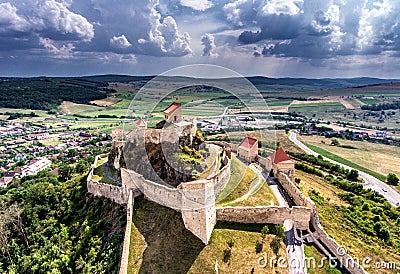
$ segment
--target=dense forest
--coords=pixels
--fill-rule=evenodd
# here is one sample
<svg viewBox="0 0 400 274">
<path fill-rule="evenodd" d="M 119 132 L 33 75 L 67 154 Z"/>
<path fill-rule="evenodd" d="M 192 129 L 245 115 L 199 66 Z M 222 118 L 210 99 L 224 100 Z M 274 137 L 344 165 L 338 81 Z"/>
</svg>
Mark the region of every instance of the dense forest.
<svg viewBox="0 0 400 274">
<path fill-rule="evenodd" d="M 0 107 L 30 109 L 45 110 L 49 110 L 56 107 L 64 101 L 70 101 L 76 103 L 81 103 L 86 104 L 93 100 L 106 98 L 110 91 L 107 87 L 107 82 L 92 80 L 88 80 L 84 78 L 2 78 L 0 81 Z"/>
<path fill-rule="evenodd" d="M 86 191 L 86 176 L 78 176 L 65 182 L 58 177 L 47 172 L 41 172 L 33 177 L 25 177 L 19 184 L 15 183 L 0 192 L 0 273 L 117 273 L 119 268 L 126 215 L 124 207 L 113 203 L 106 199 L 94 197 Z"/>
</svg>

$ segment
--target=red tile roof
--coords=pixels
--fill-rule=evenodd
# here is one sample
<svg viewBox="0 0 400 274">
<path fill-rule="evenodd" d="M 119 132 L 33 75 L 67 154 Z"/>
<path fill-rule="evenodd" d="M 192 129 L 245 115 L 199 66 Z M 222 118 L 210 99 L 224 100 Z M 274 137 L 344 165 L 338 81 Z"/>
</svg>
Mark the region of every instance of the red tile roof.
<svg viewBox="0 0 400 274">
<path fill-rule="evenodd" d="M 168 114 L 172 112 L 177 109 L 177 108 L 181 106 L 181 104 L 177 102 L 172 103 L 168 108 L 166 108 L 163 112 L 167 114 Z"/>
<path fill-rule="evenodd" d="M 272 158 L 274 163 L 277 164 L 286 161 L 291 161 L 291 159 L 281 147 L 279 147 L 274 153 L 271 157 Z"/>
<path fill-rule="evenodd" d="M 143 119 L 139 119 L 136 123 L 136 127 L 146 127 L 147 125 L 147 124 Z"/>
<path fill-rule="evenodd" d="M 258 140 L 254 138 L 250 137 L 245 137 L 243 141 L 240 143 L 239 147 L 246 148 L 246 149 L 250 149 L 256 144 Z"/>
</svg>

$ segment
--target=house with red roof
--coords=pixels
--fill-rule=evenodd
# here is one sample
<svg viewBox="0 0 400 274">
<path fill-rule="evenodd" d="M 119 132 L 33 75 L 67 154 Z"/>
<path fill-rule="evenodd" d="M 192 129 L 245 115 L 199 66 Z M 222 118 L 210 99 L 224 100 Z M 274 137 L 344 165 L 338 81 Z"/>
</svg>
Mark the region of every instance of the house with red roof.
<svg viewBox="0 0 400 274">
<path fill-rule="evenodd" d="M 258 140 L 255 138 L 249 137 L 245 137 L 241 143 L 239 145 L 237 149 L 237 155 L 248 162 L 252 162 L 256 160 L 258 153 Z"/>
<path fill-rule="evenodd" d="M 277 174 L 279 171 L 285 173 L 292 180 L 294 180 L 295 163 L 286 153 L 283 149 L 282 147 L 279 147 L 272 155 L 267 158 L 267 163 L 266 168 L 271 170 L 272 174 Z"/>
<path fill-rule="evenodd" d="M 181 108 L 181 103 L 175 102 L 172 103 L 172 104 L 163 111 L 164 115 L 164 120 L 169 123 L 176 122 L 180 122 L 182 121 Z"/>
</svg>

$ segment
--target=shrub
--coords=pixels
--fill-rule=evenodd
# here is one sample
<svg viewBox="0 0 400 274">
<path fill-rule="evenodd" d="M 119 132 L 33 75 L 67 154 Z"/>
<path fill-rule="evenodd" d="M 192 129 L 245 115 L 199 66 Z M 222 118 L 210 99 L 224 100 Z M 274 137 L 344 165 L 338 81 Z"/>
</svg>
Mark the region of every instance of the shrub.
<svg viewBox="0 0 400 274">
<path fill-rule="evenodd" d="M 387 183 L 391 185 L 397 186 L 399 183 L 399 179 L 396 174 L 390 173 L 389 173 L 387 177 Z"/>
<path fill-rule="evenodd" d="M 261 234 L 263 239 L 265 239 L 266 236 L 269 232 L 269 227 L 268 226 L 264 226 L 261 230 Z"/>
<path fill-rule="evenodd" d="M 273 237 L 275 238 L 271 241 L 270 246 L 273 251 L 275 255 L 278 255 L 280 247 L 281 247 L 281 242 L 279 238 L 277 237 Z"/>
<path fill-rule="evenodd" d="M 258 238 L 256 242 L 256 244 L 255 249 L 256 253 L 260 253 L 262 251 L 263 245 L 263 240 L 260 238 Z"/>
</svg>

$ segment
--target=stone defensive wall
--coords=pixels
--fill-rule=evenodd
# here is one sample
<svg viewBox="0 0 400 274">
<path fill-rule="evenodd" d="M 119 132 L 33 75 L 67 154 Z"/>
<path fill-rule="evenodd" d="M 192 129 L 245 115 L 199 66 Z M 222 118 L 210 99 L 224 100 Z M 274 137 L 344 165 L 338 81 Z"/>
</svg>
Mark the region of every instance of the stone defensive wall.
<svg viewBox="0 0 400 274">
<path fill-rule="evenodd" d="M 124 237 L 123 248 L 120 264 L 119 274 L 127 274 L 128 272 L 129 252 L 131 235 L 133 216 L 134 200 L 134 196 L 132 191 L 129 191 L 129 194 L 127 206 L 127 219 Z"/>
<path fill-rule="evenodd" d="M 289 178 L 285 173 L 279 172 L 277 177 L 282 186 L 293 199 L 296 204 L 311 209 L 310 221 L 311 227 L 307 230 L 312 234 L 312 238 L 317 241 L 316 244 L 321 246 L 321 249 L 325 249 L 326 256 L 331 257 L 337 258 L 343 265 L 350 273 L 355 274 L 363 274 L 367 273 L 351 256 L 344 251 L 343 247 L 338 244 L 335 240 L 331 238 L 323 228 L 320 222 L 317 209 L 315 204 L 310 198 L 305 196 L 296 186 Z M 315 231 L 310 231 L 312 229 Z"/>
<path fill-rule="evenodd" d="M 210 191 L 210 187 L 213 189 L 212 194 L 213 197 L 217 195 L 225 186 L 228 182 L 230 177 L 230 159 L 225 155 L 223 156 L 227 163 L 227 164 L 213 176 L 207 179 L 183 183 L 176 187 L 170 186 L 166 184 L 151 181 L 144 178 L 144 176 L 132 170 L 121 168 L 121 174 L 123 187 L 134 190 L 142 192 L 146 198 L 164 206 L 171 208 L 178 211 L 182 211 L 182 209 L 190 209 L 203 208 L 211 202 L 201 199 L 205 196 L 205 191 Z M 182 204 L 184 199 L 187 204 Z"/>
<path fill-rule="evenodd" d="M 134 171 L 125 168 L 121 168 L 122 185 L 126 188 L 139 191 L 143 193 L 146 198 L 159 204 L 179 211 L 181 208 L 182 193 L 176 188 L 165 184 L 158 183 L 145 179 L 144 176 Z"/>
<path fill-rule="evenodd" d="M 128 201 L 129 191 L 126 187 L 121 187 L 108 184 L 106 184 L 98 182 L 94 182 L 90 179 L 87 183 L 87 188 L 89 193 L 93 194 L 95 196 L 101 197 L 105 197 L 110 199 L 116 203 L 121 204 L 127 204 Z"/>
<path fill-rule="evenodd" d="M 140 143 L 149 143 L 158 144 L 164 142 L 177 143 L 179 140 L 179 136 L 194 136 L 196 133 L 196 126 L 190 123 L 186 124 L 182 124 L 181 126 L 173 125 L 160 129 L 151 128 L 141 129 L 137 129 L 126 131 L 122 129 L 114 129 L 112 132 L 112 138 L 113 142 L 120 143 L 127 142 L 125 141 Z"/>
<path fill-rule="evenodd" d="M 271 224 L 283 224 L 285 220 L 289 219 L 294 221 L 296 228 L 303 229 L 308 229 L 309 225 L 311 209 L 306 207 L 299 206 L 291 207 L 293 208 L 278 206 L 259 206 L 255 207 L 222 207 L 216 209 L 217 221 L 225 221 L 241 223 L 258 223 L 262 224 L 266 223 Z"/>
</svg>

